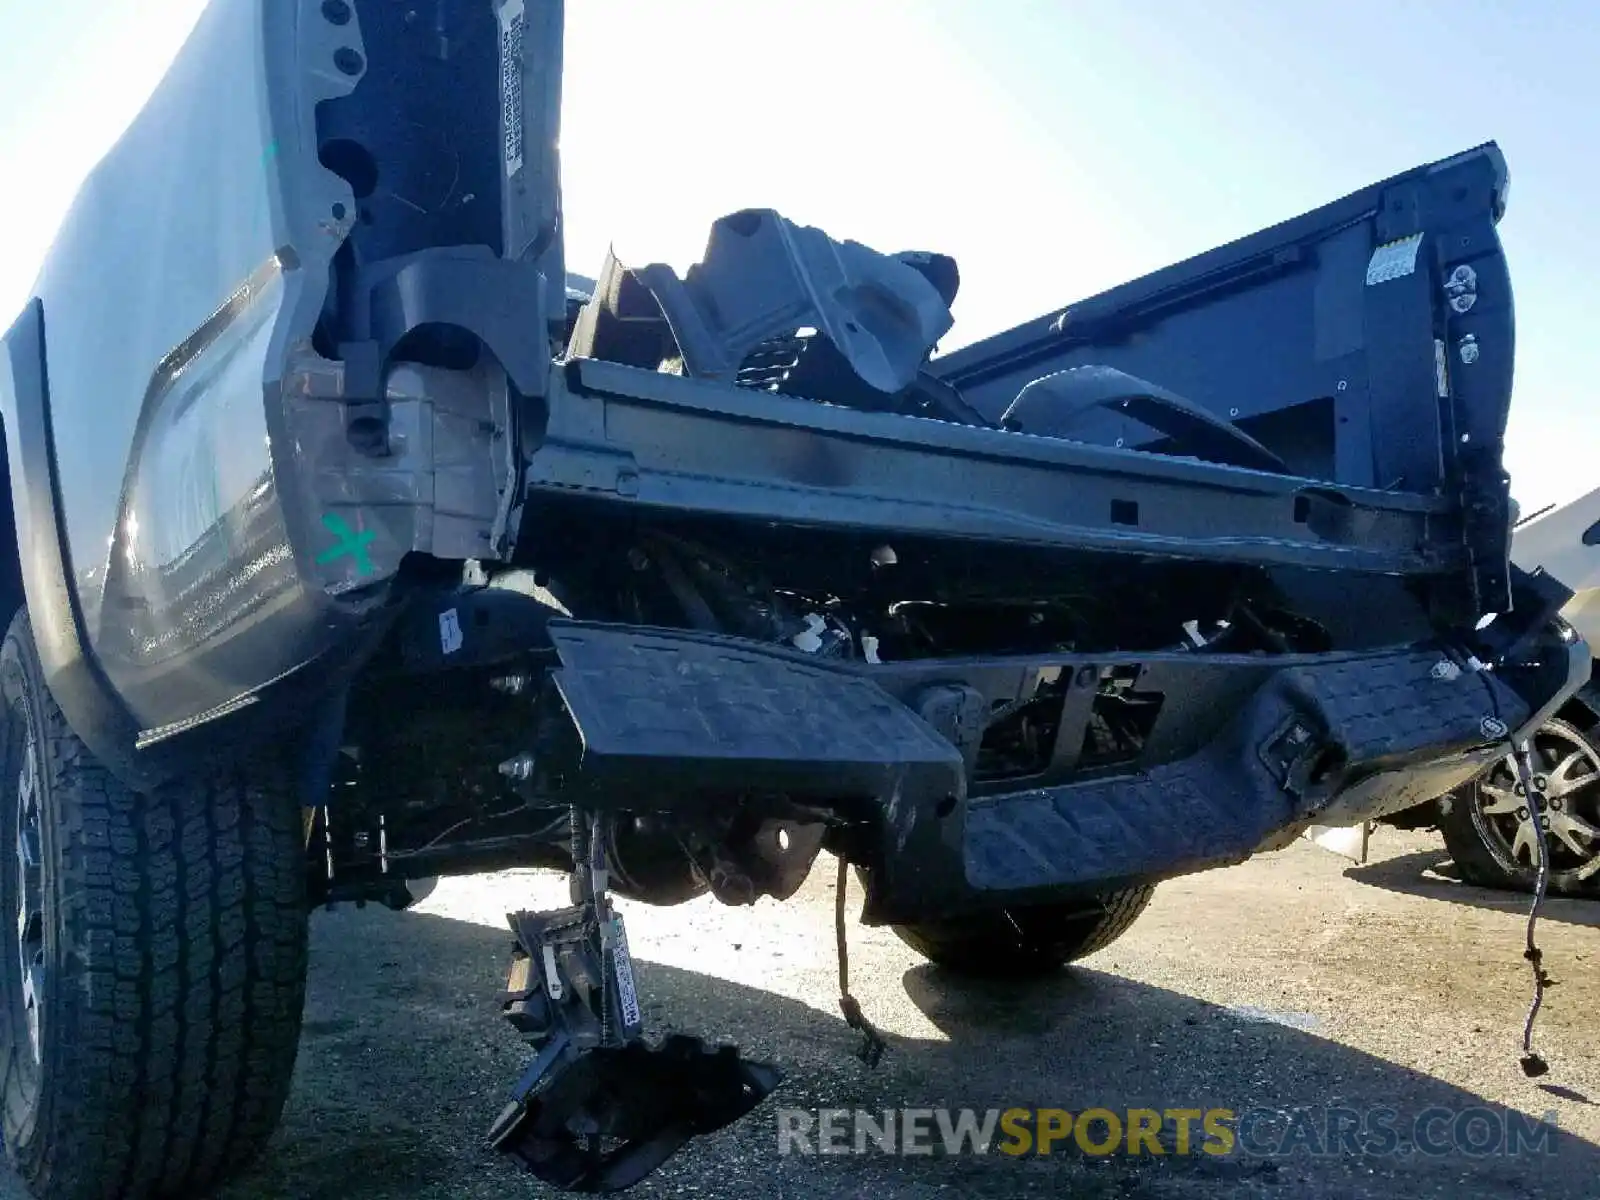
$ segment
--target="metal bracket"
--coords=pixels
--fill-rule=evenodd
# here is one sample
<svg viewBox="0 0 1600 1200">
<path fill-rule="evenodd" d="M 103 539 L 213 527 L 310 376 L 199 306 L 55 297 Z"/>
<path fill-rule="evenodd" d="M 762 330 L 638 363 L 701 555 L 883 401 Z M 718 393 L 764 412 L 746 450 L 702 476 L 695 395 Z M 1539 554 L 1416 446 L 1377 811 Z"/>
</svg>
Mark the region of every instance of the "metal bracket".
<svg viewBox="0 0 1600 1200">
<path fill-rule="evenodd" d="M 619 1191 L 639 1183 L 695 1135 L 711 1132 L 744 1116 L 776 1088 L 783 1075 L 774 1067 L 741 1059 L 735 1046 L 706 1047 L 699 1039 L 673 1034 L 654 1047 L 643 1040 L 642 1013 L 622 918 L 612 911 L 607 891 L 608 875 L 599 818 L 573 813 L 573 906 L 547 913 L 519 912 L 508 918 L 518 940 L 503 1001 L 507 1017 L 538 1051 L 489 1132 L 490 1144 L 515 1157 L 538 1178 L 562 1190 L 591 1193 Z"/>
</svg>

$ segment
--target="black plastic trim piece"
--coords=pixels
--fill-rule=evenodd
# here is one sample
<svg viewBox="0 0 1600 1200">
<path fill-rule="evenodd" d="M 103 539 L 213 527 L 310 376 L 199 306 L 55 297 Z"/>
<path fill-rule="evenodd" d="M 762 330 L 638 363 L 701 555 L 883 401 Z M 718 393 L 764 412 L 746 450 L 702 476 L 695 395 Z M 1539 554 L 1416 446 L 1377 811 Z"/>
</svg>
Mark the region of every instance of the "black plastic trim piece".
<svg viewBox="0 0 1600 1200">
<path fill-rule="evenodd" d="M 1238 428 L 1182 396 L 1136 376 L 1107 366 L 1081 366 L 1046 375 L 1027 384 L 1002 416 L 1002 426 L 1022 432 L 1070 438 L 1074 420 L 1088 410 L 1114 407 L 1175 440 L 1180 450 L 1210 462 L 1281 473 L 1289 470 L 1283 460 Z"/>
</svg>

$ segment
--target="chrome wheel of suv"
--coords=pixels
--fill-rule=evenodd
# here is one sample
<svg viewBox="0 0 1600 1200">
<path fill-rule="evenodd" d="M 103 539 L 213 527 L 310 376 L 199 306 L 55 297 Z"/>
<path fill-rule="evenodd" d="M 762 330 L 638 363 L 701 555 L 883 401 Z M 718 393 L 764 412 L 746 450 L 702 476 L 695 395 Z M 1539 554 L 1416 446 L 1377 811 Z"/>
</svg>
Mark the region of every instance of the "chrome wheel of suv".
<svg viewBox="0 0 1600 1200">
<path fill-rule="evenodd" d="M 1462 876 L 1470 882 L 1488 886 L 1532 887 L 1538 864 L 1536 819 L 1542 820 L 1550 862 L 1550 889 L 1557 892 L 1580 893 L 1600 889 L 1600 735 L 1600 729 L 1585 731 L 1563 720 L 1550 720 L 1537 732 L 1530 745 L 1535 786 L 1544 796 L 1531 802 L 1519 779 L 1515 761 L 1509 754 L 1481 777 L 1449 797 L 1440 826 Z"/>
</svg>

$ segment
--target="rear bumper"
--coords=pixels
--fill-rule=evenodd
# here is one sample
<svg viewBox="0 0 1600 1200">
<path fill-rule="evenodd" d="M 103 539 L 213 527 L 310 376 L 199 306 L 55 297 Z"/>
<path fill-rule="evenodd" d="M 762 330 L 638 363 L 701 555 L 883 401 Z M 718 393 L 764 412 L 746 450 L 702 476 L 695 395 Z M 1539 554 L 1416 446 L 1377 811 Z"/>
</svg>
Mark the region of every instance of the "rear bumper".
<svg viewBox="0 0 1600 1200">
<path fill-rule="evenodd" d="M 1376 653 L 1261 658 L 1150 652 L 1128 660 L 1086 655 L 880 664 L 822 662 L 773 645 L 674 631 L 563 622 L 550 627 L 561 664 L 554 679 L 579 734 L 581 758 L 570 784 L 587 804 L 636 807 L 644 794 L 664 809 L 704 804 L 710 798 L 773 792 L 830 808 L 866 831 L 858 856 L 871 868 L 866 919 L 875 922 L 920 920 L 961 911 L 1090 895 L 1133 882 L 1205 869 L 1281 844 L 1313 822 L 1380 815 L 1436 796 L 1479 773 L 1516 733 L 1532 729 L 1588 676 L 1588 647 L 1568 629 L 1553 625 L 1543 639 L 1540 673 L 1514 683 L 1442 648 L 1418 646 Z M 1048 766 L 1030 778 L 984 779 L 972 770 L 984 722 L 994 704 L 1028 695 L 1045 679 L 1065 680 L 1059 733 Z M 1163 701 L 1136 757 L 1110 764 L 1084 760 L 1085 735 L 1106 681 L 1125 680 Z"/>
</svg>

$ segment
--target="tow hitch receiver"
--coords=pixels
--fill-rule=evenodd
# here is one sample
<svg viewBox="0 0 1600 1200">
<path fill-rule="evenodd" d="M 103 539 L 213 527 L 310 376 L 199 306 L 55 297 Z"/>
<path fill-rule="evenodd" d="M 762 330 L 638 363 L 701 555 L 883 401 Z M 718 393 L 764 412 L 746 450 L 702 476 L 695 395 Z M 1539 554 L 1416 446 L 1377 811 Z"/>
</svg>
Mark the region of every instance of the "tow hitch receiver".
<svg viewBox="0 0 1600 1200">
<path fill-rule="evenodd" d="M 610 909 L 600 839 L 574 814 L 572 907 L 548 912 L 518 912 L 508 918 L 517 939 L 503 1003 L 508 1020 L 536 1047 L 536 1057 L 513 1089 L 511 1099 L 490 1130 L 491 1145 L 514 1156 L 541 1180 L 563 1190 L 588 1193 L 617 1192 L 637 1184 L 694 1136 L 715 1131 L 747 1114 L 778 1086 L 783 1076 L 774 1066 L 743 1060 L 733 1045 L 710 1047 L 697 1038 L 674 1033 L 653 1046 L 644 1041 L 640 1006 L 622 918 Z"/>
</svg>

